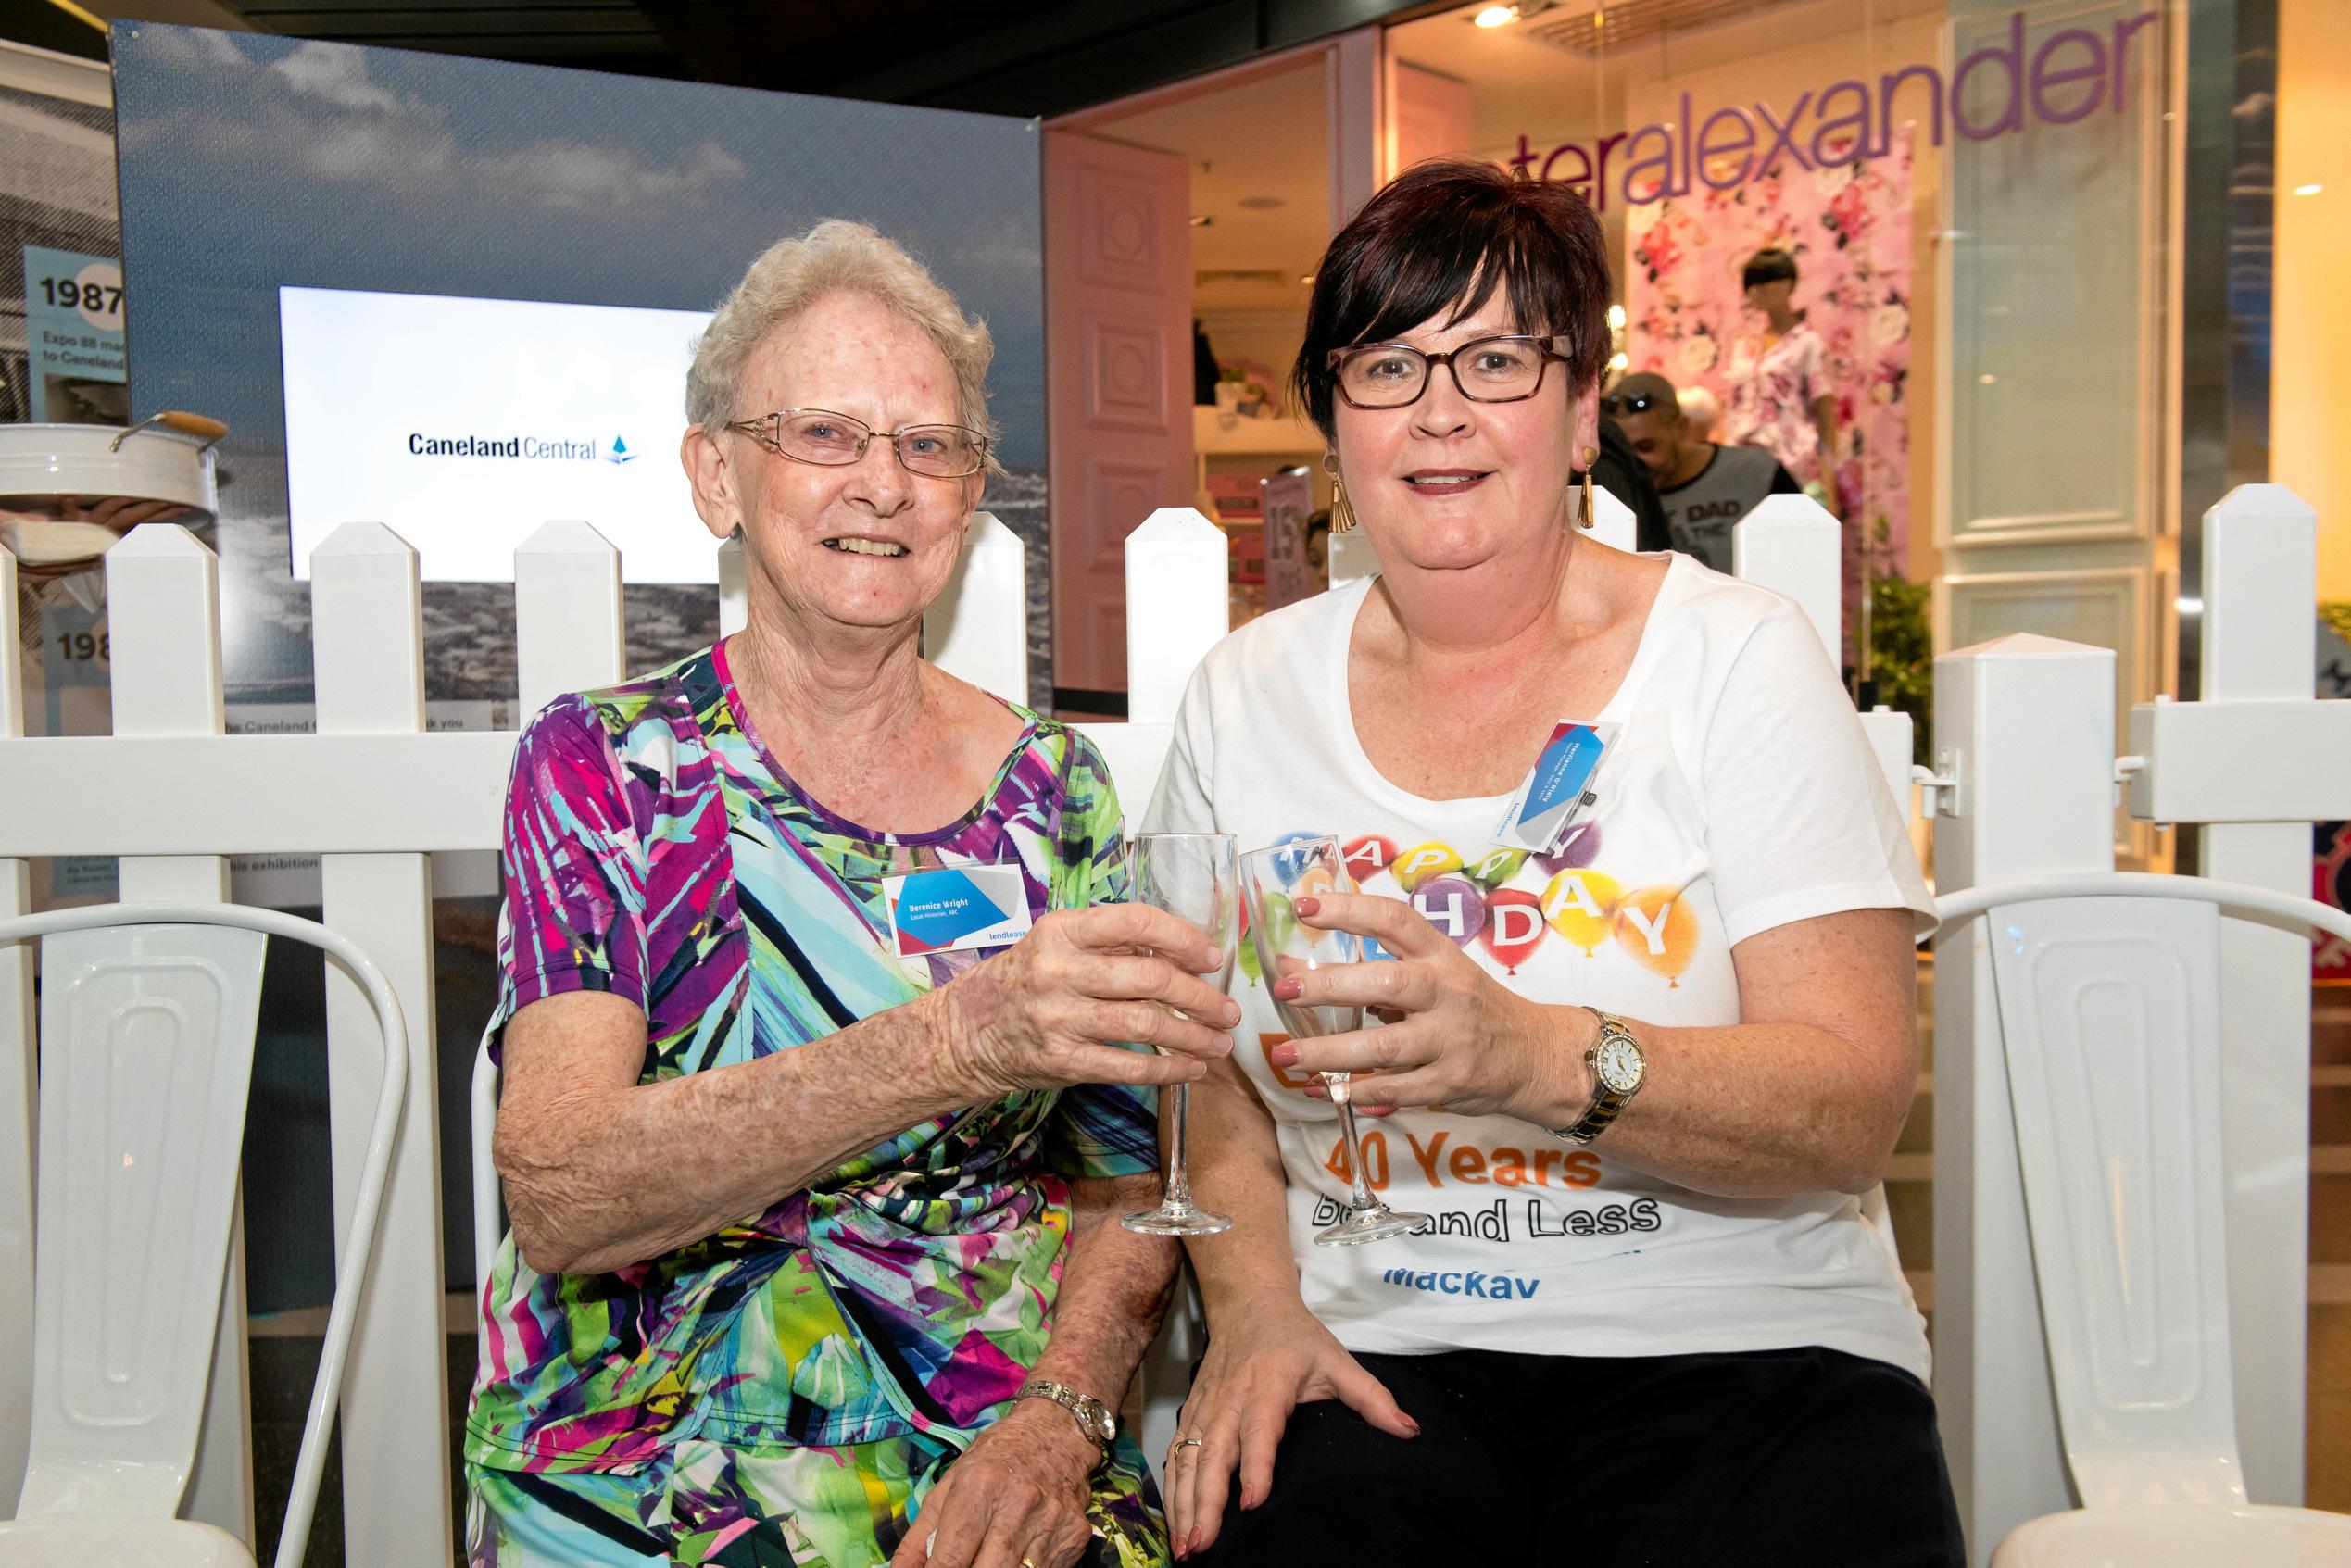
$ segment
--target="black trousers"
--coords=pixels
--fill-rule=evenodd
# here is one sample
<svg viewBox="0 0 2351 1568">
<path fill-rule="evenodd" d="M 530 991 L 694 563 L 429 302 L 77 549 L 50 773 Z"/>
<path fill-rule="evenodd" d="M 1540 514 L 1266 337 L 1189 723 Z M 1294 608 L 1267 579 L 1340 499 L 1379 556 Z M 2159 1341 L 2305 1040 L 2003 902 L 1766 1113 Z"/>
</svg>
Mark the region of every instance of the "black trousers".
<svg viewBox="0 0 2351 1568">
<path fill-rule="evenodd" d="M 1928 1389 L 1908 1374 L 1884 1363 L 1817 1348 L 1766 1352 L 1630 1358 L 1550 1357 L 1478 1351 L 1358 1357 L 1423 1428 L 1417 1439 L 1388 1436 L 1334 1400 L 1298 1407 L 1281 1440 L 1269 1498 L 1248 1513 L 1230 1503 L 1216 1544 L 1189 1562 L 1210 1568 L 1334 1564 L 1562 1563 L 1578 1568 L 1754 1568 L 1784 1562 L 1793 1568 L 1966 1568 L 1963 1541 Z"/>
</svg>

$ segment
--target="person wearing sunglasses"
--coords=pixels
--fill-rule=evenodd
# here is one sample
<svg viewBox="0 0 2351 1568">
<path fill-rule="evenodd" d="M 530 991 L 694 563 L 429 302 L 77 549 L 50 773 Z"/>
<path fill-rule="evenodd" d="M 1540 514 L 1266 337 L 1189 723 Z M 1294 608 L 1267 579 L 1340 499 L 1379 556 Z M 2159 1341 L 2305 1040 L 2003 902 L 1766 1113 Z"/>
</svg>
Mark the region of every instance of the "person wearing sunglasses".
<svg viewBox="0 0 2351 1568">
<path fill-rule="evenodd" d="M 471 1568 L 634 1564 L 1112 1568 L 1164 1559 L 1166 1537 L 1148 1468 L 1114 1417 L 1173 1280 L 1174 1248 L 1115 1220 L 1157 1198 L 1155 1090 L 1229 1051 L 1238 1008 L 1199 976 L 1222 961 L 1204 933 L 1163 911 L 1125 903 L 1121 814 L 1100 756 L 1071 729 L 955 680 L 918 657 L 921 620 L 949 583 L 989 469 L 988 332 L 899 247 L 863 225 L 831 220 L 761 255 L 700 338 L 688 379 L 683 458 L 705 525 L 744 544 L 746 626 L 664 671 L 550 704 L 522 735 L 506 810 L 501 997 L 488 1035 L 503 1063 L 496 1154 L 513 1223 L 484 1289 L 480 1367 L 466 1431 Z M 1028 930 L 960 921 L 976 896 Z"/>
<path fill-rule="evenodd" d="M 1188 1150 L 1195 1198 L 1235 1224 L 1188 1245 L 1209 1334 L 1165 1462 L 1177 1556 L 1202 1568 L 1333 1563 L 1827 1563 L 1961 1568 L 1965 1551 L 1935 1424 L 1923 1321 L 1860 1198 L 1880 1181 L 1917 1088 L 1915 937 L 1935 921 L 1904 822 L 1819 636 L 1792 602 L 1673 554 L 1618 551 L 1580 527 L 1607 355 L 1608 246 L 1595 213 L 1568 188 L 1465 161 L 1411 168 L 1365 203 L 1318 260 L 1294 383 L 1379 572 L 1254 620 L 1210 651 L 1184 695 L 1148 828 L 1233 834 L 1247 847 L 1335 837 L 1355 887 L 1314 889 L 1264 917 L 1356 934 L 1374 960 L 1236 978 L 1242 1047 L 1193 1089 Z M 1422 1225 L 1353 1247 L 1317 1244 L 1360 1179 Z M 1333 1095 L 1364 1112 L 1355 1165 Z M 1573 775 L 1565 759 L 1604 740 L 1596 773 Z M 1530 823 L 1519 792 L 1550 791 Z M 1285 1016 L 1332 1028 L 1298 1038 Z"/>
<path fill-rule="evenodd" d="M 1732 527 L 1769 494 L 1802 494 L 1802 488 L 1778 459 L 1762 447 L 1717 445 L 1692 431 L 1672 383 L 1654 372 L 1635 372 L 1621 379 L 1601 400 L 1602 412 L 1618 422 L 1637 457 L 1653 479 L 1672 547 L 1723 573 L 1732 571 Z"/>
</svg>

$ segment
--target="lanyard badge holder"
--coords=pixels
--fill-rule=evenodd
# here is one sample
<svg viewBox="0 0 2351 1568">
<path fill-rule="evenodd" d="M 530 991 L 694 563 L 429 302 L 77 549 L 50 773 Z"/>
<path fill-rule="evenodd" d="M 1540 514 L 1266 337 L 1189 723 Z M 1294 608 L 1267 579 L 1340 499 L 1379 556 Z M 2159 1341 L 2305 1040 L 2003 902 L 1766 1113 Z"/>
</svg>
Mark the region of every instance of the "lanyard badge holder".
<svg viewBox="0 0 2351 1568">
<path fill-rule="evenodd" d="M 1016 862 L 936 868 L 885 876 L 882 884 L 895 954 L 901 959 L 976 948 L 1004 947 L 1019 940 L 1033 925 L 1023 867 Z"/>
<path fill-rule="evenodd" d="M 1563 721 L 1556 725 L 1533 768 L 1515 792 L 1492 841 L 1497 845 L 1538 854 L 1556 853 L 1582 809 L 1596 798 L 1590 786 L 1620 726 L 1612 722 Z"/>
</svg>

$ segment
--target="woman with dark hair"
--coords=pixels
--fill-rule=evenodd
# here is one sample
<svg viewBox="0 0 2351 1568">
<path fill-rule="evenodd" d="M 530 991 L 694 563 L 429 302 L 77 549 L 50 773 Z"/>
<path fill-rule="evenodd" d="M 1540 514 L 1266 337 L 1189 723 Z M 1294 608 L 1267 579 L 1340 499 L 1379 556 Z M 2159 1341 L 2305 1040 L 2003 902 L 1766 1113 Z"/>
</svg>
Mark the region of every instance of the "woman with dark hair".
<svg viewBox="0 0 2351 1568">
<path fill-rule="evenodd" d="M 1833 512 L 1843 515 L 1836 480 L 1836 400 L 1828 381 L 1826 346 L 1817 331 L 1791 303 L 1799 270 L 1793 255 L 1784 249 L 1769 247 L 1757 251 L 1744 266 L 1742 281 L 1746 307 L 1764 317 L 1765 329 L 1736 343 L 1729 370 L 1731 402 L 1725 422 L 1725 444 L 1762 446 L 1772 454 Z"/>
<path fill-rule="evenodd" d="M 1913 936 L 1933 919 L 1905 830 L 1819 639 L 1794 605 L 1678 556 L 1614 551 L 1578 527 L 1606 341 L 1607 270 L 1600 225 L 1573 194 L 1465 162 L 1417 165 L 1364 206 L 1321 260 L 1295 380 L 1380 573 L 1256 621 L 1212 651 L 1185 697 L 1150 825 L 1231 833 L 1251 846 L 1332 834 L 1362 891 L 1295 899 L 1298 920 L 1362 935 L 1381 960 L 1270 975 L 1243 988 L 1239 1048 L 1197 1086 L 1190 1127 L 1193 1189 L 1237 1225 L 1190 1247 L 1211 1334 L 1167 1461 L 1176 1554 L 1219 1563 L 1516 1562 L 1564 1549 L 1580 1564 L 1804 1561 L 1947 1568 L 1963 1554 L 1928 1390 L 1926 1336 L 1888 1245 L 1854 1198 L 1879 1183 L 1915 1088 Z M 1351 1185 L 1324 1072 L 1352 1073 L 1355 1103 L 1387 1118 L 1363 1138 L 1364 1176 L 1399 1208 L 1432 1217 L 1411 1234 L 1356 1248 L 1314 1245 Z M 1514 792 L 1546 786 L 1562 738 L 1603 746 L 1597 771 L 1541 823 Z M 1274 1002 L 1365 1009 L 1381 1025 L 1314 1039 L 1287 1039 Z"/>
</svg>

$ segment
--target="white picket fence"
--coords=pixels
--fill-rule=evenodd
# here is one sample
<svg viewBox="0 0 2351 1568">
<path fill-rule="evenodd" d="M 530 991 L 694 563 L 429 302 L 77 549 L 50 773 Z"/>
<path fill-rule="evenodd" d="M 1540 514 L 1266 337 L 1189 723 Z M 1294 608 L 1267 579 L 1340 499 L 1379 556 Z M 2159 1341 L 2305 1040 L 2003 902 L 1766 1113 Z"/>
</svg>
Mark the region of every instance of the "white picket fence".
<svg viewBox="0 0 2351 1568">
<path fill-rule="evenodd" d="M 111 736 L 22 739 L 12 562 L 0 552 L 0 917 L 25 908 L 27 856 L 118 856 L 124 899 L 225 900 L 228 854 L 321 854 L 325 922 L 372 955 L 392 979 L 410 1026 L 409 1104 L 369 1302 L 357 1341 L 342 1416 L 346 1555 L 365 1568 L 451 1562 L 457 1514 L 449 1476 L 429 856 L 496 848 L 513 733 L 426 733 L 416 555 L 381 524 L 348 523 L 312 559 L 318 732 L 309 734 L 224 735 L 216 562 L 184 529 L 155 523 L 137 530 L 107 556 L 116 731 Z M 1222 532 L 1186 508 L 1156 511 L 1127 538 L 1130 721 L 1087 727 L 1137 813 L 1155 781 L 1185 682 L 1226 625 L 1226 545 Z M 623 675 L 620 559 L 586 524 L 556 522 L 536 533 L 515 554 L 520 712 Z M 30 958 L 0 954 L 0 1502 L 13 1497 L 22 1464 L 30 1392 L 32 1029 Z M 1011 532 L 983 513 L 956 581 L 924 621 L 925 648 L 940 665 L 997 694 L 1021 700 L 1027 688 L 1024 547 Z M 241 1257 L 230 1268 L 204 1444 L 185 1512 L 252 1538 Z M 1838 526 L 1803 497 L 1777 497 L 1739 525 L 1740 574 L 1792 596 L 1837 646 Z M 346 1223 L 366 1122 L 375 1031 L 364 1000 L 330 971 L 328 1016 L 336 1223 Z M 1968 795 L 1941 794 L 1946 811 L 2043 772 L 2048 735 L 2019 733 L 1993 756 L 1976 739 L 1943 771 Z M 2004 1344 L 2031 1331 L 2030 1269 L 2014 1236 L 1972 1238 L 1973 1257 L 1937 1262 L 1963 1277 L 2025 1282 L 2022 1315 L 1974 1330 Z M 1911 797 L 1909 721 L 1882 711 L 1863 718 L 1897 800 Z M 2115 777 L 2107 716 L 2068 713 L 2060 721 L 2103 791 Z M 2303 1292 L 2299 1243 L 2290 1260 L 2232 1260 L 2232 1290 Z M 2000 1423 L 2046 1423 L 2045 1410 L 1970 1405 L 1971 1444 L 2014 1437 Z M 1959 1147 L 1938 1147 L 1937 1178 L 1968 1188 L 1989 1156 L 1958 1127 Z M 742 563 L 731 546 L 721 552 L 721 625 L 743 621 Z M 1630 546 L 1630 515 L 1603 499 L 1601 538 Z M 1363 571 L 1360 538 L 1335 542 L 1334 578 Z M 1980 1375 L 1993 1364 L 1954 1344 L 1947 1316 L 1938 1348 Z M 2273 1140 L 2282 1135 L 2272 1097 L 2254 1124 Z M 1944 1041 L 1972 1038 L 1966 1015 L 1942 1020 Z M 1942 851 L 1985 876 L 1966 843 Z M 2199 821 L 2231 809 L 2207 788 Z M 2299 1455 L 2299 1385 L 2289 1413 Z M 2294 1127 L 2283 1147 L 2307 1148 L 2306 1130 Z M 2307 563 L 2297 621 L 2307 624 Z"/>
</svg>

